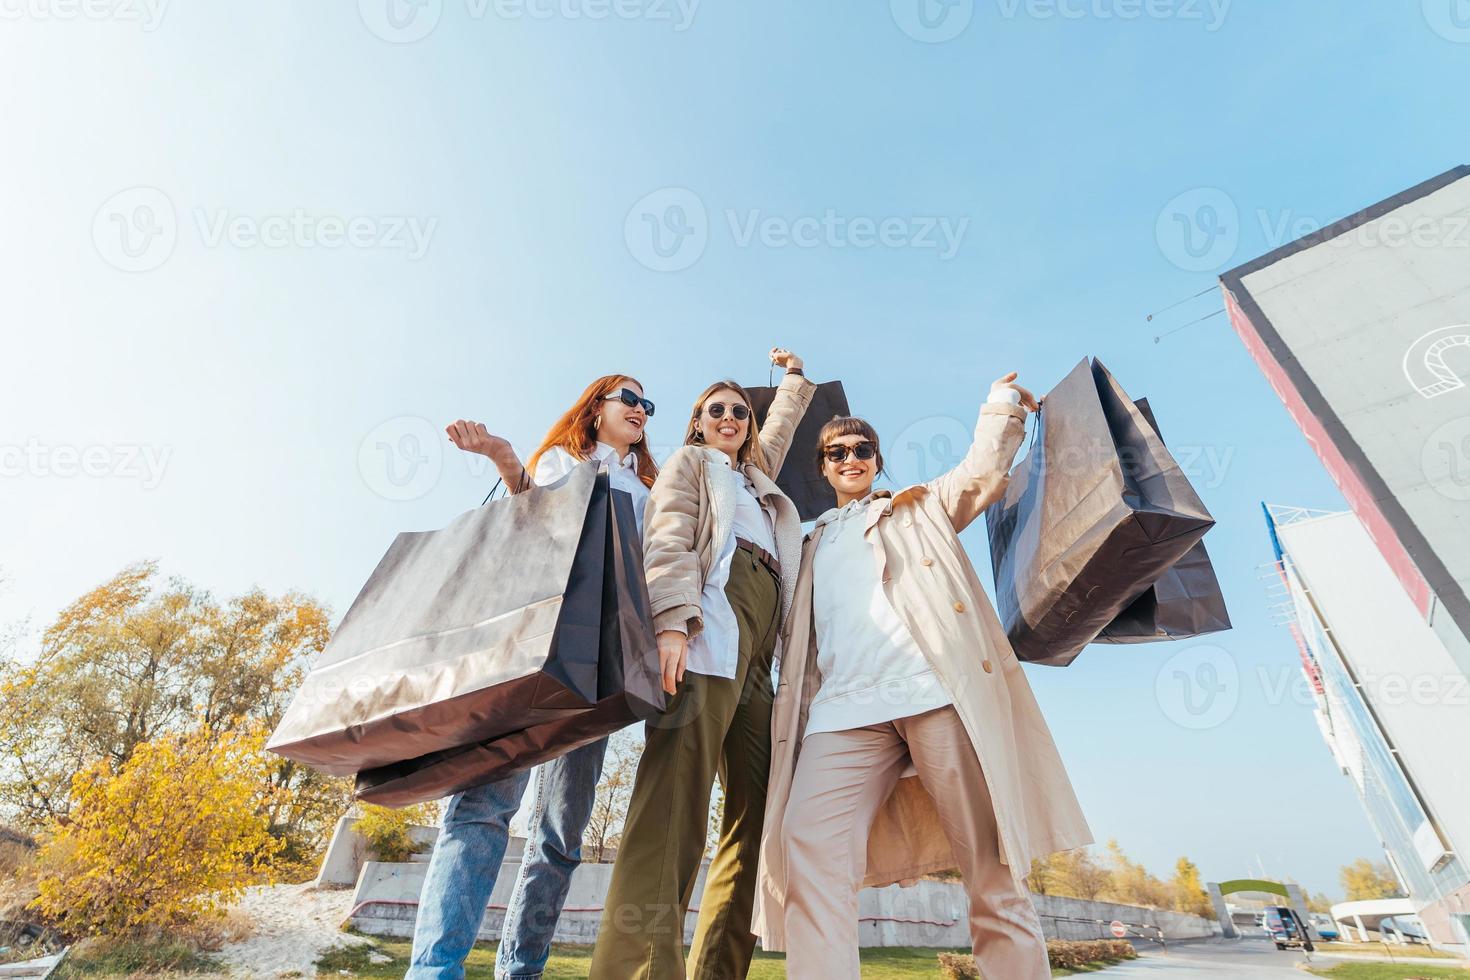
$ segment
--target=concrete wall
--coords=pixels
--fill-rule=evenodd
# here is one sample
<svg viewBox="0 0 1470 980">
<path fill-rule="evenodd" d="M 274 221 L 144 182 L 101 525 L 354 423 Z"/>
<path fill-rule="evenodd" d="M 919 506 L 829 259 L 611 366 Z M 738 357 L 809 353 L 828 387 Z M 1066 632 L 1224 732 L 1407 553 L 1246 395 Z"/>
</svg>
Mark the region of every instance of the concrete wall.
<svg viewBox="0 0 1470 980">
<path fill-rule="evenodd" d="M 968 900 L 958 883 L 924 880 L 907 889 L 896 885 L 861 891 L 859 902 L 861 946 L 968 947 Z M 1160 928 L 1168 941 L 1219 935 L 1219 927 L 1214 921 L 1174 912 L 1048 896 L 1032 896 L 1048 938 L 1091 939 L 1109 937 L 1107 923 L 1116 918 L 1133 926 L 1155 927 L 1131 931 L 1153 939 Z M 426 867 L 425 863 L 392 864 L 369 862 L 362 867 L 353 904 L 352 926 L 368 934 L 411 937 Z M 593 944 L 613 868 L 609 864 L 582 864 L 574 873 L 565 910 L 558 921 L 555 941 L 578 944 Z M 479 935 L 484 940 L 498 939 L 521 862 L 508 858 L 500 870 Z M 702 868 L 695 890 L 695 899 L 685 923 L 685 942 L 691 941 L 706 873 Z"/>
</svg>

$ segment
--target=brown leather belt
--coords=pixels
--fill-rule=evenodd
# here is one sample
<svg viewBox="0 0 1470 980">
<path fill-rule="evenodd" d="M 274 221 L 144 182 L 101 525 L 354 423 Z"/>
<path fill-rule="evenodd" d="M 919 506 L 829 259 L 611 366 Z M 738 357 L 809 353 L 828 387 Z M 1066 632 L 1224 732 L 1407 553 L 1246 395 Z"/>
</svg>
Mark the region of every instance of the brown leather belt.
<svg viewBox="0 0 1470 980">
<path fill-rule="evenodd" d="M 780 563 L 774 555 L 750 541 L 736 536 L 736 542 L 737 548 L 745 549 L 751 553 L 755 559 L 779 580 L 781 576 Z"/>
</svg>

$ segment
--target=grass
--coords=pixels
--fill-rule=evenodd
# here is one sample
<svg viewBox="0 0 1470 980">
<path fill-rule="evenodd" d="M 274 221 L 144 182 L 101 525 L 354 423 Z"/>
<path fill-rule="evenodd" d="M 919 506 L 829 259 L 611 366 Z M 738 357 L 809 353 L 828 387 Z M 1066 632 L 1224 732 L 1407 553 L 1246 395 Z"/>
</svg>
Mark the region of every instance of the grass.
<svg viewBox="0 0 1470 980">
<path fill-rule="evenodd" d="M 1307 969 L 1311 974 L 1336 980 L 1463 980 L 1470 975 L 1465 968 L 1432 966 L 1402 963 L 1344 963 L 1330 968 L 1316 967 Z"/>
<path fill-rule="evenodd" d="M 1458 959 L 1453 954 L 1442 952 L 1420 944 L 1401 944 L 1345 942 L 1334 941 L 1318 943 L 1318 950 L 1325 953 L 1339 952 L 1344 953 L 1376 955 L 1387 957 L 1391 956 L 1394 960 L 1419 958 L 1430 959 Z"/>
<path fill-rule="evenodd" d="M 173 978 L 217 976 L 225 972 L 222 965 L 197 951 L 193 944 L 185 942 L 144 941 L 100 944 L 94 941 L 81 943 L 73 949 L 54 976 L 58 980 L 95 980 L 99 978 Z"/>
<path fill-rule="evenodd" d="M 334 976 L 341 970 L 349 970 L 354 977 L 382 980 L 402 978 L 409 960 L 412 944 L 406 940 L 372 937 L 374 946 L 344 947 L 331 951 L 317 963 L 320 976 Z M 937 955 L 942 950 L 926 948 L 877 947 L 864 949 L 861 954 L 864 980 L 932 980 L 940 976 Z M 591 947 L 555 945 L 545 973 L 546 980 L 586 980 L 591 958 Z M 749 980 L 785 980 L 784 954 L 757 951 L 748 976 Z M 496 943 L 480 943 L 471 953 L 466 965 L 467 976 L 492 977 Z M 389 956 L 390 962 L 375 964 L 369 961 L 373 953 Z M 1053 976 L 1072 976 L 1085 971 L 1056 970 Z M 1103 969 L 1107 964 L 1097 964 L 1093 969 Z"/>
</svg>

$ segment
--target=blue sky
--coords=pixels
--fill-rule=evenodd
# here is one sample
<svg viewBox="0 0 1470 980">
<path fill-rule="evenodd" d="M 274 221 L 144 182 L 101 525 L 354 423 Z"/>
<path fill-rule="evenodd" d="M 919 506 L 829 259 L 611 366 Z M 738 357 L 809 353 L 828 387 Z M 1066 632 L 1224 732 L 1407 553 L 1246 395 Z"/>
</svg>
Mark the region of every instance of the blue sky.
<svg viewBox="0 0 1470 980">
<path fill-rule="evenodd" d="M 0 156 L 0 313 L 8 378 L 0 390 L 0 564 L 9 580 L 0 615 L 42 626 L 68 600 L 141 557 L 215 591 L 306 589 L 342 613 L 396 530 L 434 527 L 479 501 L 491 481 L 439 438 L 454 417 L 480 418 L 527 450 L 592 375 L 630 371 L 661 407 L 649 436 L 670 448 L 692 397 L 716 376 L 765 383 L 764 350 L 777 343 L 803 354 L 815 379 L 842 378 L 855 410 L 877 422 L 897 478 L 919 474 L 966 433 L 990 380 L 1011 369 L 1042 392 L 1087 354 L 1102 358 L 1133 396 L 1147 395 L 1219 523 L 1208 539 L 1238 628 L 1204 643 L 1092 648 L 1069 669 L 1028 669 L 1093 827 L 1162 875 L 1185 853 L 1213 880 L 1263 871 L 1336 895 L 1339 865 L 1380 853 L 1346 779 L 1337 774 L 1302 698 L 1290 634 L 1271 624 L 1259 566 L 1271 558 L 1259 501 L 1339 508 L 1342 499 L 1221 316 L 1154 341 L 1155 335 L 1219 308 L 1214 292 L 1145 323 L 1145 315 L 1209 288 L 1220 271 L 1467 160 L 1463 109 L 1470 27 L 1450 0 L 1367 5 L 1161 0 L 961 0 L 950 7 L 892 4 L 448 0 L 210 5 L 104 0 L 82 12 L 64 0 L 25 0 L 0 9 L 0 72 L 11 95 L 0 108 L 8 151 Z M 1235 668 L 1234 711 L 1205 729 L 1181 725 L 1174 656 L 1193 648 Z M 980 526 L 967 539 L 981 568 L 989 567 Z"/>
</svg>

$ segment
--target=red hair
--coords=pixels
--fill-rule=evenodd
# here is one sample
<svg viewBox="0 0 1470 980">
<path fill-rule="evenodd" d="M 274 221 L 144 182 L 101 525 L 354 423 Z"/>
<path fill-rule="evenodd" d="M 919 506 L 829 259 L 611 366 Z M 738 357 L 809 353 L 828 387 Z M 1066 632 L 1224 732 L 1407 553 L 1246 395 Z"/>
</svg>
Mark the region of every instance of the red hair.
<svg viewBox="0 0 1470 980">
<path fill-rule="evenodd" d="M 541 457 L 551 448 L 561 448 L 581 462 L 591 458 L 597 442 L 596 419 L 601 415 L 604 399 L 629 383 L 642 387 L 640 382 L 628 375 L 614 374 L 600 377 L 589 384 L 570 409 L 561 416 L 548 432 L 541 445 L 528 461 L 527 470 L 533 474 Z M 657 475 L 657 465 L 648 449 L 646 435 L 632 446 L 639 478 L 647 487 L 652 487 Z"/>
</svg>

